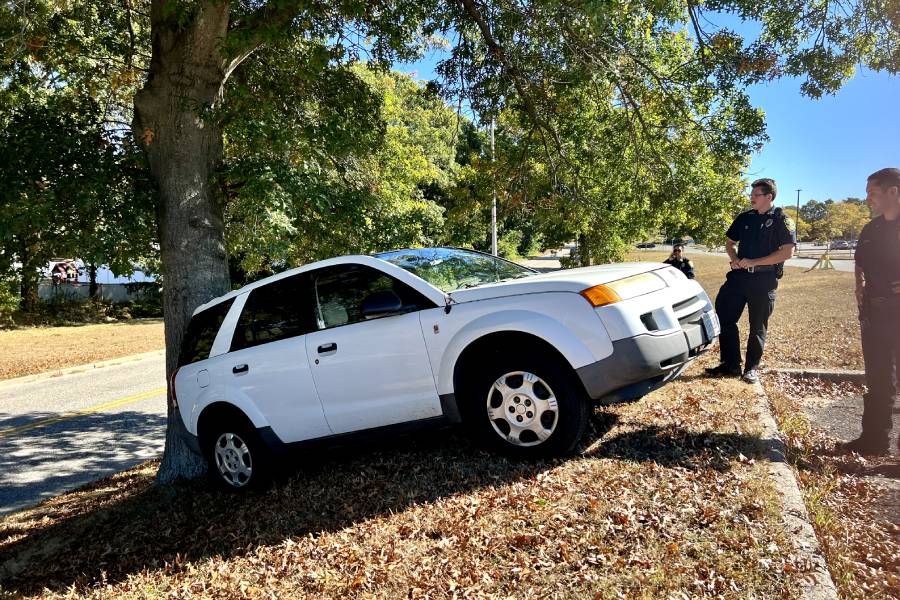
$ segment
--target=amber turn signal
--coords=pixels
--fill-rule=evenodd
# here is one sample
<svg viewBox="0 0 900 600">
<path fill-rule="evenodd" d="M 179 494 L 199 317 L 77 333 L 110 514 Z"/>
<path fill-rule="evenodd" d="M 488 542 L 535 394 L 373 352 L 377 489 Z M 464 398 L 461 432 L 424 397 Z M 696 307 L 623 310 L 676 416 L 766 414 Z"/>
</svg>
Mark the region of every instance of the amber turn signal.
<svg viewBox="0 0 900 600">
<path fill-rule="evenodd" d="M 597 307 L 621 301 L 621 298 L 615 291 L 608 287 L 601 284 L 581 291 L 580 294 L 588 300 L 593 307 Z"/>
</svg>

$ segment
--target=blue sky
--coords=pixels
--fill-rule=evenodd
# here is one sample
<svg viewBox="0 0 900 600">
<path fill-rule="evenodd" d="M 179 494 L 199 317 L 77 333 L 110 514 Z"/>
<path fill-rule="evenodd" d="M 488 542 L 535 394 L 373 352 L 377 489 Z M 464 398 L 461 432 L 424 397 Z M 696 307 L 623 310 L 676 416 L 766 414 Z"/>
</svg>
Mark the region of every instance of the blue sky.
<svg viewBox="0 0 900 600">
<path fill-rule="evenodd" d="M 761 152 L 753 156 L 751 165 L 746 175 L 749 180 L 767 176 L 775 179 L 779 190 L 776 204 L 795 206 L 799 187 L 801 205 L 809 200 L 842 199 L 849 197 L 865 197 L 866 176 L 879 169 L 886 167 L 900 167 L 900 111 L 896 108 L 900 100 L 900 77 L 860 70 L 836 95 L 814 100 L 801 95 L 799 89 L 801 80 L 783 79 L 748 89 L 752 103 L 765 111 L 769 141 Z M 398 66 L 398 70 L 409 73 L 415 72 L 418 79 L 428 80 L 436 77 L 433 68 L 439 56 L 434 53 L 417 63 Z"/>
<path fill-rule="evenodd" d="M 752 102 L 765 111 L 770 142 L 753 158 L 748 177 L 771 177 L 776 180 L 779 190 L 778 204 L 796 204 L 796 189 L 800 188 L 801 205 L 810 199 L 824 200 L 829 198 L 839 200 L 848 197 L 865 197 L 866 177 L 882 167 L 900 167 L 900 112 L 897 108 L 900 97 L 900 77 L 879 73 L 860 71 L 836 95 L 813 100 L 800 95 L 799 88 L 800 81 L 784 79 L 762 86 L 754 86 L 748 90 Z"/>
</svg>

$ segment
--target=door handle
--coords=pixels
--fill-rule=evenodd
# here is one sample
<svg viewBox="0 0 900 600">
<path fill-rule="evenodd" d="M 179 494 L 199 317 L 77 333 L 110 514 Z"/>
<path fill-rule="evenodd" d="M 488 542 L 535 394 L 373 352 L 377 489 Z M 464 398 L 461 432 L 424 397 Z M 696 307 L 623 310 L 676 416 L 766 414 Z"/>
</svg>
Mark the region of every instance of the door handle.
<svg viewBox="0 0 900 600">
<path fill-rule="evenodd" d="M 249 370 L 249 366 L 246 364 L 241 364 L 233 367 L 232 372 L 235 374 L 247 373 Z"/>
<path fill-rule="evenodd" d="M 319 345 L 317 349 L 319 354 L 330 352 L 337 351 L 337 344 L 333 342 L 327 344 Z"/>
</svg>

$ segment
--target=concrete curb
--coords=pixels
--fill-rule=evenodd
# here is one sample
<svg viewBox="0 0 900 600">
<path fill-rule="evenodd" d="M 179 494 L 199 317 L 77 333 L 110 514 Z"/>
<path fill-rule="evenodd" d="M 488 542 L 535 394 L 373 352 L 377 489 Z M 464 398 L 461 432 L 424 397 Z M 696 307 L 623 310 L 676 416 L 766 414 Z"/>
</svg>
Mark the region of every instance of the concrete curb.
<svg viewBox="0 0 900 600">
<path fill-rule="evenodd" d="M 769 462 L 768 472 L 782 500 L 783 512 L 782 516 L 785 527 L 794 537 L 795 547 L 803 562 L 809 565 L 811 571 L 801 580 L 801 597 L 810 600 L 838 600 L 838 594 L 809 518 L 795 474 L 786 459 L 786 448 L 770 406 L 768 398 L 760 382 L 753 385 L 756 398 L 756 406 L 762 430 L 761 438 L 765 449 L 764 455 Z"/>
<path fill-rule="evenodd" d="M 165 357 L 165 350 L 158 350 L 139 354 L 129 355 L 113 359 L 50 371 L 0 381 L 0 388 L 37 381 L 64 376 L 68 374 L 77 373 L 119 364 L 136 361 L 155 356 Z"/>
<path fill-rule="evenodd" d="M 842 370 L 810 368 L 780 368 L 771 370 L 774 372 L 800 378 L 815 378 L 827 380 L 833 382 L 851 382 L 861 384 L 865 384 L 865 372 L 856 370 Z"/>
</svg>

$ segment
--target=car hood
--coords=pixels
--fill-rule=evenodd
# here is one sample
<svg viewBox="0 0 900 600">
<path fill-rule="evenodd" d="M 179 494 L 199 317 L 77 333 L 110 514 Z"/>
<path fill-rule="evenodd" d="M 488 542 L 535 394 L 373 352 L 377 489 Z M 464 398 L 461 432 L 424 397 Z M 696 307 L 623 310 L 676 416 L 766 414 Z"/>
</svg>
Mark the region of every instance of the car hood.
<svg viewBox="0 0 900 600">
<path fill-rule="evenodd" d="M 471 288 L 455 290 L 448 294 L 454 302 L 461 303 L 515 295 L 552 292 L 569 292 L 578 293 L 595 285 L 607 283 L 637 274 L 653 271 L 667 267 L 664 263 L 642 262 L 622 263 L 562 270 L 537 274 L 527 277 L 483 285 Z"/>
</svg>

